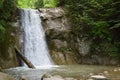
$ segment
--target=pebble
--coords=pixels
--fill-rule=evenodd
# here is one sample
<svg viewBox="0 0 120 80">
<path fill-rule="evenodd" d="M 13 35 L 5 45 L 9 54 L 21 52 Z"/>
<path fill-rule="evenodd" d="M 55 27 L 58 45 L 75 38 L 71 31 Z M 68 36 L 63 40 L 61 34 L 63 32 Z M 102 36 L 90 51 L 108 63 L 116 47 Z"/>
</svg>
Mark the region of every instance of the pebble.
<svg viewBox="0 0 120 80">
<path fill-rule="evenodd" d="M 71 78 L 65 78 L 65 80 L 75 80 L 77 79 Z"/>
<path fill-rule="evenodd" d="M 108 71 L 104 71 L 105 74 L 108 74 Z"/>
<path fill-rule="evenodd" d="M 116 69 L 112 70 L 115 72 L 118 70 Z"/>
<path fill-rule="evenodd" d="M 118 69 L 119 70 L 120 72 L 120 69 Z"/>
<path fill-rule="evenodd" d="M 91 79 L 96 80 L 107 80 L 107 78 L 105 76 L 101 75 L 95 75 L 91 76 Z"/>
<path fill-rule="evenodd" d="M 92 79 L 86 79 L 89 80 L 94 80 Z"/>
<path fill-rule="evenodd" d="M 94 73 L 89 73 L 90 76 L 94 75 L 92 74 Z"/>
</svg>

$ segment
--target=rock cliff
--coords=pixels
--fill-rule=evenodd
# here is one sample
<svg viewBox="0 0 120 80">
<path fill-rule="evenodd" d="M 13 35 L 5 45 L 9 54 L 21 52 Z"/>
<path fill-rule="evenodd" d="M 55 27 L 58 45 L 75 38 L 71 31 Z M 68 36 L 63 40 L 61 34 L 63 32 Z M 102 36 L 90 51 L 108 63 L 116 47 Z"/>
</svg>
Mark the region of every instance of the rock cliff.
<svg viewBox="0 0 120 80">
<path fill-rule="evenodd" d="M 90 52 L 92 42 L 93 44 L 94 42 L 94 41 L 90 39 L 86 38 L 88 37 L 83 37 L 81 33 L 81 37 L 74 36 L 74 35 L 71 24 L 69 21 L 69 17 L 66 14 L 67 11 L 64 9 L 59 7 L 57 8 L 45 8 L 39 9 L 40 13 L 41 13 L 41 17 L 43 24 L 45 28 L 47 42 L 49 47 L 50 53 L 54 61 L 58 64 L 94 64 L 111 65 L 116 65 L 120 62 L 119 61 L 113 58 L 108 57 L 108 56 L 103 53 L 98 54 L 98 52 L 95 52 L 96 54 Z"/>
<path fill-rule="evenodd" d="M 10 26 L 9 24 L 7 28 L 6 29 L 6 33 L 4 39 L 5 40 L 1 43 L 0 44 L 0 67 L 4 68 L 8 68 L 18 66 L 18 62 L 16 54 L 14 48 L 14 46 L 18 46 L 19 42 L 19 40 L 18 31 L 16 27 L 12 27 L 14 26 L 10 24 Z"/>
<path fill-rule="evenodd" d="M 76 63 L 74 59 L 74 55 L 73 53 L 75 52 L 72 52 L 71 47 L 70 48 L 68 41 L 71 39 L 69 39 L 71 31 L 71 27 L 69 22 L 65 15 L 65 11 L 61 8 L 50 8 L 46 9 L 46 8 L 43 9 L 44 8 L 40 9 L 39 10 L 41 14 L 41 16 L 43 23 L 43 24 L 45 28 L 46 35 L 47 41 L 50 51 L 52 57 L 54 61 L 58 64 L 76 64 Z"/>
</svg>

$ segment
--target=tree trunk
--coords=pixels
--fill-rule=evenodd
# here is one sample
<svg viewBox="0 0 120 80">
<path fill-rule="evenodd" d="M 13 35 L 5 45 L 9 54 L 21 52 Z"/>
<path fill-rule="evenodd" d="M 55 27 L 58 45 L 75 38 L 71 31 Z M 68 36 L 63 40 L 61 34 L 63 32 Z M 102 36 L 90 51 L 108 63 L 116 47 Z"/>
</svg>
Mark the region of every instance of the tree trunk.
<svg viewBox="0 0 120 80">
<path fill-rule="evenodd" d="M 21 59 L 26 63 L 29 68 L 34 68 L 35 70 L 35 67 L 26 57 L 21 54 L 20 50 L 16 47 L 15 46 L 15 51 L 18 55 L 20 58 Z"/>
</svg>

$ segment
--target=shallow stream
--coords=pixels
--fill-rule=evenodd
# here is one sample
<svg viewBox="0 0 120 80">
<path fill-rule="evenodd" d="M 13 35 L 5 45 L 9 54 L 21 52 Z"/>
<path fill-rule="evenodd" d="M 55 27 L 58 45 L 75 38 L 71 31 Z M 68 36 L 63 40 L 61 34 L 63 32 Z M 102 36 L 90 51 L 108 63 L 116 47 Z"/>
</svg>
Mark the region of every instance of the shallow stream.
<svg viewBox="0 0 120 80">
<path fill-rule="evenodd" d="M 12 68 L 10 69 L 6 69 L 5 72 L 10 74 L 10 75 L 14 76 L 16 80 L 41 80 L 41 77 L 45 74 L 55 75 L 59 75 L 63 77 L 71 77 L 75 78 L 79 80 L 86 80 L 92 75 L 102 75 L 106 77 L 110 80 L 120 80 L 120 67 L 108 66 L 100 66 L 96 65 L 98 66 L 93 65 L 95 66 L 91 65 L 66 65 L 68 66 L 64 65 L 59 65 L 61 66 L 49 66 L 37 67 L 37 69 L 31 69 L 23 67 Z"/>
</svg>

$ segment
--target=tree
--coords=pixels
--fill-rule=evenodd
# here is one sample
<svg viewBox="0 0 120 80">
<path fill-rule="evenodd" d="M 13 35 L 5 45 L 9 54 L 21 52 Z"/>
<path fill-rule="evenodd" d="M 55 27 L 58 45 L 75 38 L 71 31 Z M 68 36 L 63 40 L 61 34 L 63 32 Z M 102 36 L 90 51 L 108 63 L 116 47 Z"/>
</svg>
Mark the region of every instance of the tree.
<svg viewBox="0 0 120 80">
<path fill-rule="evenodd" d="M 89 40 L 89 38 L 93 40 L 92 48 L 92 52 L 98 52 L 98 48 L 100 51 L 100 53 L 108 53 L 108 55 L 113 56 L 120 56 L 118 53 L 120 52 L 120 19 L 120 1 L 118 0 L 61 0 L 60 3 L 60 4 L 64 6 L 68 9 L 68 13 L 67 15 L 70 19 L 70 20 L 72 27 L 72 32 L 74 36 L 79 37 L 87 37 Z M 63 2 L 64 4 L 64 5 L 62 4 Z"/>
<path fill-rule="evenodd" d="M 12 18 L 13 15 L 16 11 L 16 0 L 0 0 L 0 41 L 2 41 L 4 36 L 5 32 L 6 23 L 12 21 L 10 20 L 14 20 L 12 19 L 13 17 Z"/>
</svg>

